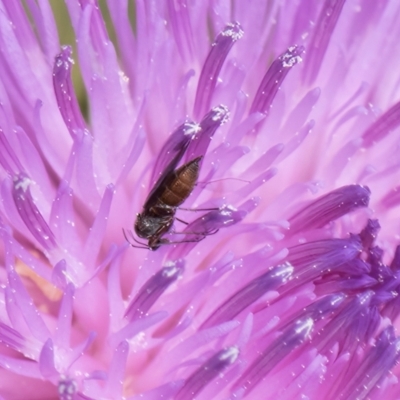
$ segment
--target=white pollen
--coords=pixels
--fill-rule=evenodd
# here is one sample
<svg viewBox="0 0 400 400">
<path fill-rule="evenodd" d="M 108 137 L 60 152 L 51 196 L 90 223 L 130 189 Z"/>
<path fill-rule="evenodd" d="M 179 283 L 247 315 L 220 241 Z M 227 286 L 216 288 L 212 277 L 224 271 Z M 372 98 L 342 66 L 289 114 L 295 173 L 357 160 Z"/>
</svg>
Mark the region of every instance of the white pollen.
<svg viewBox="0 0 400 400">
<path fill-rule="evenodd" d="M 229 348 L 221 355 L 220 359 L 223 360 L 227 360 L 231 363 L 233 363 L 237 358 L 239 354 L 239 349 L 235 346 L 233 346 Z"/>
<path fill-rule="evenodd" d="M 292 48 L 290 48 L 289 51 L 282 56 L 282 66 L 286 68 L 289 68 L 297 64 L 298 63 L 302 62 L 302 57 L 298 55 L 294 56 L 291 54 Z"/>
<path fill-rule="evenodd" d="M 201 128 L 199 124 L 197 123 L 186 122 L 185 125 L 185 135 L 187 135 L 192 136 L 201 131 Z"/>
<path fill-rule="evenodd" d="M 213 108 L 212 111 L 214 111 L 216 113 L 214 117 L 211 119 L 214 121 L 221 121 L 220 124 L 222 125 L 225 123 L 229 120 L 229 116 L 230 114 L 228 109 L 224 104 L 223 106 L 222 104 L 218 106 Z"/>
<path fill-rule="evenodd" d="M 17 190 L 21 189 L 25 192 L 29 187 L 32 181 L 29 178 L 25 177 L 24 178 L 19 180 L 20 179 L 15 179 L 15 189 Z"/>
<path fill-rule="evenodd" d="M 223 36 L 227 36 L 231 37 L 233 41 L 236 41 L 242 38 L 243 37 L 244 31 L 243 31 L 238 23 L 228 23 L 222 33 Z"/>
<path fill-rule="evenodd" d="M 175 275 L 179 272 L 178 268 L 174 267 L 167 267 L 163 269 L 162 275 L 166 277 L 171 277 Z"/>
</svg>

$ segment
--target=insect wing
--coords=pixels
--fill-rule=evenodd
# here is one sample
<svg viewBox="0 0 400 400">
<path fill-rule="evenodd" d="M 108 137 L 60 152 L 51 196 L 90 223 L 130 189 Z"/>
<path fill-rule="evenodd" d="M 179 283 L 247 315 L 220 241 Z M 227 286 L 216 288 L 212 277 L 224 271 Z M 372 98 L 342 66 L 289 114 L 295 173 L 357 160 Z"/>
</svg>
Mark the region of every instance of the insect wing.
<svg viewBox="0 0 400 400">
<path fill-rule="evenodd" d="M 200 163 L 203 157 L 199 157 L 183 165 L 179 168 L 171 173 L 165 180 L 162 187 L 166 189 L 163 193 L 160 193 L 160 199 L 165 204 L 172 207 L 179 207 L 188 197 L 191 193 L 197 181 L 199 175 Z"/>
<path fill-rule="evenodd" d="M 164 172 L 176 168 L 176 166 L 179 162 L 193 137 L 198 131 L 200 129 L 198 125 L 191 121 L 187 121 L 179 126 L 169 137 L 161 149 L 152 172 L 151 181 L 150 179 L 151 185 L 156 186 Z"/>
<path fill-rule="evenodd" d="M 162 193 L 165 189 L 166 182 L 169 180 L 181 158 L 182 158 L 187 146 L 183 146 L 180 150 L 170 162 L 166 167 L 160 176 L 150 192 L 146 200 L 143 208 L 145 210 L 149 208 L 153 205 L 157 203 L 158 200 Z"/>
</svg>

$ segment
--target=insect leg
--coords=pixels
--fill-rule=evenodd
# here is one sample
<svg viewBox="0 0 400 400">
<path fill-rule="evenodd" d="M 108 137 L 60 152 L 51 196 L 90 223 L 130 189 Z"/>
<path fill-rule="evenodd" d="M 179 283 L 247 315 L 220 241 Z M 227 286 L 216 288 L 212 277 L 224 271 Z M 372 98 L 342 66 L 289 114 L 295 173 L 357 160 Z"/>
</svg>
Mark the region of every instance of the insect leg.
<svg viewBox="0 0 400 400">
<path fill-rule="evenodd" d="M 187 224 L 185 225 L 189 225 L 189 223 L 179 218 L 175 217 L 175 219 L 182 223 Z"/>
<path fill-rule="evenodd" d="M 188 208 L 177 207 L 177 209 L 181 210 L 190 211 L 195 211 L 193 212 L 202 211 L 217 211 L 221 209 L 219 208 Z"/>
<path fill-rule="evenodd" d="M 131 238 L 132 239 L 137 243 L 141 245 L 141 246 L 134 245 L 129 239 L 126 233 L 125 229 L 122 229 L 123 233 L 124 236 L 129 245 L 132 247 L 138 248 L 149 249 L 149 247 L 143 243 L 142 243 L 136 239 L 130 230 L 128 231 Z"/>
<path fill-rule="evenodd" d="M 159 244 L 162 245 L 168 245 L 184 243 L 193 243 L 202 241 L 206 236 L 203 236 L 203 237 L 195 239 L 188 240 L 174 241 L 170 241 L 167 239 L 161 239 Z"/>
<path fill-rule="evenodd" d="M 205 237 L 207 236 L 216 234 L 219 230 L 220 229 L 215 229 L 210 231 L 196 232 L 192 232 L 188 231 L 178 232 L 172 231 L 174 232 L 170 232 L 170 234 L 187 234 L 200 235 Z"/>
</svg>

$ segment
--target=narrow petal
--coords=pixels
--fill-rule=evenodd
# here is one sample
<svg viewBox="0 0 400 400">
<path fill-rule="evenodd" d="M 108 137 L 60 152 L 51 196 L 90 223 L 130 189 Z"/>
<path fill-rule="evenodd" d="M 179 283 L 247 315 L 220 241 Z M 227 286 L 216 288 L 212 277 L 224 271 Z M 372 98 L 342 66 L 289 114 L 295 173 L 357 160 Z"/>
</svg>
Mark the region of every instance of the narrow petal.
<svg viewBox="0 0 400 400">
<path fill-rule="evenodd" d="M 111 346 L 117 346 L 121 342 L 132 338 L 140 332 L 144 331 L 153 325 L 158 323 L 166 318 L 168 314 L 165 312 L 161 311 L 144 317 L 131 323 L 130 323 L 120 330 L 111 335 L 110 335 L 109 339 Z"/>
<path fill-rule="evenodd" d="M 14 175 L 24 171 L 24 169 L 19 159 L 15 153 L 6 136 L 3 130 L 0 127 L 0 163 L 5 170 L 11 175 Z"/>
<path fill-rule="evenodd" d="M 56 24 L 49 1 L 45 0 L 42 0 L 37 3 L 33 1 L 28 1 L 27 3 L 30 9 L 37 28 L 39 32 L 38 36 L 41 41 L 43 47 L 47 57 L 48 62 L 51 63 L 59 50 L 59 46 L 60 48 L 58 33 Z"/>
<path fill-rule="evenodd" d="M 122 341 L 115 350 L 113 356 L 109 369 L 109 374 L 105 391 L 111 398 L 123 398 L 123 385 L 125 373 L 126 364 L 129 353 L 129 345 L 127 341 Z"/>
<path fill-rule="evenodd" d="M 24 338 L 19 332 L 0 321 L 0 343 L 2 343 L 20 352 L 23 352 L 23 349 L 25 340 Z"/>
<path fill-rule="evenodd" d="M 273 167 L 266 170 L 259 175 L 252 179 L 253 180 L 242 189 L 238 190 L 233 196 L 230 196 L 230 200 L 234 203 L 240 201 L 250 195 L 254 191 L 263 185 L 271 179 L 278 173 L 278 168 Z"/>
<path fill-rule="evenodd" d="M 51 379 L 59 375 L 55 367 L 54 360 L 54 350 L 53 341 L 50 339 L 48 339 L 43 346 L 40 355 L 39 362 L 39 366 L 42 376 L 47 379 Z"/>
<path fill-rule="evenodd" d="M 128 174 L 136 163 L 138 159 L 142 152 L 145 145 L 146 137 L 143 127 L 139 127 L 137 133 L 135 136 L 135 140 L 132 145 L 131 150 L 127 155 L 125 163 L 122 165 L 120 174 L 116 181 L 116 186 L 120 186 L 122 182 L 125 182 Z"/>
<path fill-rule="evenodd" d="M 70 340 L 72 321 L 72 316 L 73 314 L 72 310 L 74 290 L 74 286 L 70 283 L 69 283 L 66 288 L 62 299 L 59 312 L 57 325 L 55 337 L 55 344 L 60 347 L 66 348 L 70 345 Z"/>
<path fill-rule="evenodd" d="M 58 386 L 58 392 L 60 399 L 61 400 L 71 400 L 80 399 L 80 397 L 76 396 L 75 396 L 78 388 L 77 385 L 76 381 L 70 378 L 66 377 L 62 377 L 59 381 Z M 85 399 L 85 395 L 81 400 Z"/>
<path fill-rule="evenodd" d="M 272 164 L 282 152 L 285 147 L 283 143 L 279 143 L 269 149 L 251 165 L 248 169 L 242 176 L 243 179 L 248 179 L 253 178 L 255 174 L 259 174 L 263 171 L 271 166 Z"/>
<path fill-rule="evenodd" d="M 137 44 L 132 30 L 131 23 L 128 12 L 128 0 L 116 2 L 110 1 L 107 4 L 116 34 L 121 48 L 130 49 L 130 51 L 124 51 L 120 53 L 126 71 L 131 80 L 135 80 L 135 72 L 136 50 Z M 134 81 L 130 84 L 135 85 Z"/>
<path fill-rule="evenodd" d="M 80 240 L 76 228 L 76 221 L 73 204 L 73 198 L 74 200 L 73 191 L 66 180 L 61 180 L 51 207 L 50 220 L 50 225 L 55 232 L 58 239 L 63 246 L 70 251 L 74 252 L 78 249 L 81 250 Z"/>
<path fill-rule="evenodd" d="M 87 239 L 85 244 L 83 260 L 87 267 L 93 266 L 100 250 L 104 237 L 108 222 L 110 210 L 114 192 L 114 185 L 110 184 L 106 187 L 98 212 L 96 214 L 95 219 L 92 225 Z"/>
<path fill-rule="evenodd" d="M 312 110 L 317 103 L 320 97 L 321 93 L 321 89 L 318 87 L 309 91 L 304 97 L 296 106 L 290 114 L 287 120 L 281 130 L 281 131 L 285 133 L 297 127 L 297 129 L 305 124 Z"/>
<path fill-rule="evenodd" d="M 89 333 L 85 340 L 81 343 L 74 347 L 67 360 L 61 355 L 60 359 L 58 361 L 62 363 L 63 364 L 71 365 L 84 355 L 84 354 L 95 340 L 97 335 L 96 332 L 89 332 Z"/>
<path fill-rule="evenodd" d="M 174 38 L 177 44 L 178 49 L 182 58 L 189 60 L 193 55 L 193 36 L 192 27 L 190 21 L 190 16 L 188 11 L 188 7 L 187 0 L 167 0 L 168 13 L 172 27 Z"/>
<path fill-rule="evenodd" d="M 11 270 L 8 273 L 8 278 L 9 284 L 13 291 L 14 299 L 24 318 L 28 327 L 31 332 L 33 336 L 39 340 L 42 340 L 50 336 L 49 332 L 41 317 L 41 315 L 38 310 L 35 306 L 30 296 L 26 290 L 20 279 L 18 275 L 15 271 Z"/>
<path fill-rule="evenodd" d="M 33 271 L 38 275 L 46 280 L 50 280 L 52 274 L 52 270 L 46 263 L 39 259 L 33 256 L 31 252 L 14 239 L 6 229 L 0 227 L 0 233 L 2 240 L 7 242 L 10 247 L 11 253 L 20 260 Z"/>
<path fill-rule="evenodd" d="M 112 260 L 108 268 L 108 276 L 107 289 L 109 300 L 110 313 L 109 322 L 109 329 L 112 331 L 118 330 L 121 325 L 121 320 L 125 310 L 125 307 L 121 290 L 121 270 L 120 272 L 121 264 L 121 256 L 115 256 Z"/>
<path fill-rule="evenodd" d="M 30 377 L 38 379 L 43 379 L 37 362 L 29 360 L 21 359 L 19 358 L 17 359 L 0 354 L 0 366 L 6 370 L 13 372 L 18 375 Z"/>
<path fill-rule="evenodd" d="M 399 244 L 396 248 L 394 256 L 392 261 L 390 265 L 391 268 L 396 271 L 400 270 L 400 246 Z"/>
<path fill-rule="evenodd" d="M 309 121 L 296 132 L 293 135 L 286 144 L 282 152 L 277 159 L 277 162 L 280 162 L 286 158 L 296 150 L 297 150 L 304 141 L 312 131 L 315 125 L 315 120 Z"/>
<path fill-rule="evenodd" d="M 96 182 L 96 175 L 93 163 L 93 151 L 94 139 L 87 130 L 77 132 L 74 142 L 76 146 L 76 160 L 75 158 L 76 166 L 76 177 L 80 195 L 85 199 L 89 206 L 96 205 L 100 200 L 100 195 L 98 190 L 98 186 Z M 107 180 L 108 174 L 102 174 Z M 104 183 L 107 184 L 111 181 L 111 179 Z"/>
</svg>

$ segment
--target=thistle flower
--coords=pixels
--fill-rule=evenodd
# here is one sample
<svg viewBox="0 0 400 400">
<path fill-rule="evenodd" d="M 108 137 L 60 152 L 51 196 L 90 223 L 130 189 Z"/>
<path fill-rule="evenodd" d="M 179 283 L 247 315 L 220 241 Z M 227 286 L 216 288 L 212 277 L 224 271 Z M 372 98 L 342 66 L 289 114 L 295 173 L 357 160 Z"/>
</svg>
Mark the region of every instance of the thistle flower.
<svg viewBox="0 0 400 400">
<path fill-rule="evenodd" d="M 0 397 L 6 399 L 260 399 L 367 399 L 398 399 L 400 339 L 397 335 L 400 277 L 400 255 L 397 214 L 400 201 L 398 180 L 400 107 L 398 25 L 399 5 L 395 0 L 327 0 L 320 2 L 280 1 L 135 1 L 132 19 L 125 1 L 106 2 L 116 39 L 112 41 L 96 0 L 69 0 L 65 2 L 76 38 L 76 52 L 61 46 L 49 2 L 22 2 L 0 1 L 0 160 L 1 194 L 0 215 L 1 258 L 0 277 Z M 172 210 L 173 224 L 162 232 L 152 252 L 147 241 L 128 234 L 151 193 L 159 189 L 160 178 L 199 156 L 200 179 L 180 208 Z M 78 59 L 90 114 L 83 116 L 70 74 Z"/>
</svg>

